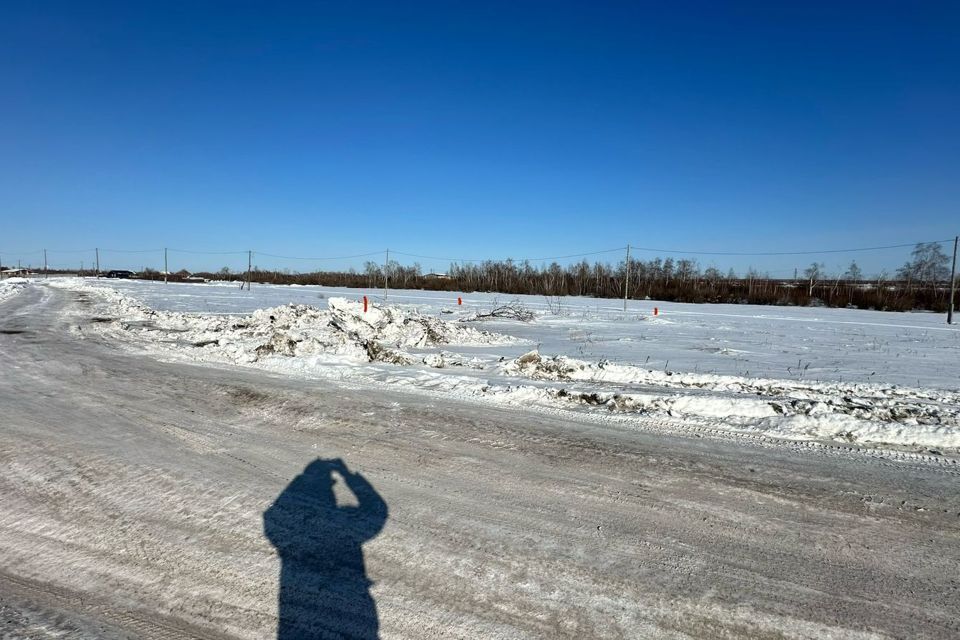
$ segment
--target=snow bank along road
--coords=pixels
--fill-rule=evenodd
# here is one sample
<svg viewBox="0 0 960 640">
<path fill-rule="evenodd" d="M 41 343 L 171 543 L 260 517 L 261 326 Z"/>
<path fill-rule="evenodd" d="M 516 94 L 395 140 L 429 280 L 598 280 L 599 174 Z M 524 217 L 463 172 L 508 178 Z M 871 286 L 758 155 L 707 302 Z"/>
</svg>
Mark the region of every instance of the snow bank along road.
<svg viewBox="0 0 960 640">
<path fill-rule="evenodd" d="M 90 292 L 28 286 L 0 303 L 0 469 L 0 621 L 8 638 L 264 638 L 279 637 L 488 638 L 564 637 L 951 638 L 960 636 L 960 475 L 948 459 L 818 443 L 782 441 L 702 430 L 666 430 L 640 416 L 631 429 L 584 419 L 375 387 L 281 376 L 258 370 L 164 362 L 116 348 L 95 329 L 105 304 Z"/>
</svg>

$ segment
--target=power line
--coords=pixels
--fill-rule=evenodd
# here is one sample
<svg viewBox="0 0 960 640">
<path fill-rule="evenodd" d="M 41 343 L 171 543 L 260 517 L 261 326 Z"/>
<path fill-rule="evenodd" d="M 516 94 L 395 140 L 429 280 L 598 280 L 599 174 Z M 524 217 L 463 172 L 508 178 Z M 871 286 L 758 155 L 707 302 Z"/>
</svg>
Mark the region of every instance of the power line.
<svg viewBox="0 0 960 640">
<path fill-rule="evenodd" d="M 200 255 L 244 255 L 248 253 L 248 250 L 236 251 L 207 251 L 187 250 L 172 248 L 168 248 L 170 252 Z"/>
<path fill-rule="evenodd" d="M 364 257 L 377 256 L 384 254 L 384 250 L 361 254 L 342 256 L 316 257 L 303 257 L 279 255 L 256 251 L 254 253 L 258 256 L 262 256 L 283 259 L 311 261 L 340 260 L 350 259 Z"/>
<path fill-rule="evenodd" d="M 942 244 L 954 241 L 951 239 L 922 242 L 913 242 L 880 246 L 794 251 L 774 251 L 752 252 L 715 251 L 656 248 L 631 245 L 632 251 L 673 255 L 684 255 L 761 257 L 835 254 L 865 252 L 914 247 L 920 244 Z M 394 255 L 427 260 L 437 260 L 464 263 L 479 263 L 488 261 L 541 262 L 622 252 L 625 246 L 594 251 L 542 257 L 494 258 L 471 258 L 435 256 L 395 251 L 391 251 Z M 357 254 L 334 256 L 293 256 L 254 251 L 257 256 L 289 260 L 316 261 L 345 260 L 383 255 L 385 250 Z M 220 251 L 204 251 L 169 248 L 170 252 L 199 255 L 244 255 L 249 250 Z M 164 249 L 117 249 L 103 248 L 100 252 L 126 254 L 138 254 L 161 253 Z M 93 253 L 95 249 L 75 249 L 47 250 L 52 254 L 68 254 Z M 28 255 L 41 254 L 43 249 L 27 251 L 2 250 L 5 255 Z"/>
<path fill-rule="evenodd" d="M 785 252 L 727 252 L 678 250 L 631 246 L 633 250 L 667 254 L 705 255 L 732 256 L 778 256 L 811 255 L 838 253 L 849 253 L 882 250 L 909 247 L 913 247 L 919 244 L 940 244 L 953 241 L 953 239 L 924 242 L 916 242 L 892 245 L 869 247 L 837 249 Z"/>
<path fill-rule="evenodd" d="M 500 261 L 511 260 L 515 262 L 522 262 L 526 261 L 533 262 L 590 256 L 623 251 L 625 247 L 617 247 L 617 248 L 588 252 L 564 255 L 544 257 L 494 258 L 473 259 L 446 257 L 430 256 L 393 251 L 394 254 L 409 257 L 433 260 L 441 260 L 453 262 L 468 262 L 472 263 L 490 261 Z"/>
</svg>

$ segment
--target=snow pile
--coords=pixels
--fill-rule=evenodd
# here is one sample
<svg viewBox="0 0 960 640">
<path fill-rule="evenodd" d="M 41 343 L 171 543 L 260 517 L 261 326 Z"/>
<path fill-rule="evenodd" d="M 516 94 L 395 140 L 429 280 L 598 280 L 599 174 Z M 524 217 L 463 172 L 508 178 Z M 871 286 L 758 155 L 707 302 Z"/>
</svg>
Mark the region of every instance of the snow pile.
<svg viewBox="0 0 960 640">
<path fill-rule="evenodd" d="M 362 304 L 341 298 L 330 298 L 327 310 L 305 305 L 290 305 L 258 310 L 244 317 L 188 314 L 152 310 L 134 299 L 109 288 L 92 287 L 62 280 L 54 285 L 60 288 L 95 290 L 107 299 L 112 317 L 94 318 L 101 330 L 118 329 L 131 336 L 162 350 L 181 350 L 186 347 L 198 350 L 197 359 L 215 359 L 244 364 L 253 363 L 274 356 L 289 357 L 333 357 L 334 361 L 384 362 L 403 365 L 421 363 L 438 368 L 469 365 L 462 357 L 446 352 L 424 356 L 410 353 L 407 349 L 450 345 L 473 346 L 511 344 L 515 339 L 395 307 L 371 308 L 365 313 Z"/>
<path fill-rule="evenodd" d="M 819 415 L 831 413 L 845 413 L 858 418 L 921 424 L 942 424 L 960 425 L 960 393 L 943 390 L 913 389 L 891 385 L 857 383 L 851 384 L 793 381 L 657 371 L 635 366 L 614 364 L 607 361 L 592 363 L 564 356 L 543 356 L 537 351 L 531 351 L 499 366 L 504 373 L 544 380 L 608 383 L 676 389 L 697 389 L 733 395 L 769 398 L 767 402 L 776 415 Z"/>
<path fill-rule="evenodd" d="M 701 395 L 638 393 L 513 385 L 485 385 L 476 393 L 496 399 L 500 403 L 526 407 L 537 406 L 551 408 L 564 406 L 589 410 L 603 409 L 609 415 L 629 418 L 631 414 L 657 418 L 668 417 L 682 420 L 681 424 L 704 427 L 721 431 L 746 433 L 797 441 L 830 441 L 853 444 L 897 446 L 939 454 L 948 451 L 954 454 L 960 452 L 960 428 L 941 424 L 903 423 L 868 420 L 841 413 L 784 416 L 771 409 L 770 403 L 751 397 L 720 397 L 712 395 Z"/>
<path fill-rule="evenodd" d="M 513 338 L 476 329 L 459 323 L 449 322 L 411 310 L 393 306 L 371 308 L 364 314 L 362 304 L 341 298 L 331 298 L 328 303 L 332 317 L 331 323 L 345 333 L 356 336 L 362 341 L 373 341 L 394 346 L 398 348 L 455 344 L 463 346 L 479 346 L 516 343 Z"/>
<path fill-rule="evenodd" d="M 938 453 L 943 449 L 960 449 L 960 427 L 935 424 L 884 422 L 854 418 L 840 414 L 802 415 L 761 420 L 749 425 L 744 425 L 745 429 L 791 440 L 829 440 L 843 442 L 884 444 L 920 448 Z"/>
<path fill-rule="evenodd" d="M 10 278 L 8 279 L 0 280 L 0 302 L 20 292 L 23 288 L 29 284 L 29 280 L 22 278 Z"/>
<path fill-rule="evenodd" d="M 960 447 L 960 394 L 951 391 L 915 389 L 885 385 L 823 383 L 741 378 L 702 374 L 675 374 L 602 361 L 595 364 L 564 356 L 544 357 L 536 350 L 499 365 L 502 373 L 542 380 L 616 384 L 661 389 L 698 389 L 696 393 L 657 394 L 619 391 L 603 392 L 565 388 L 544 390 L 546 396 L 582 404 L 605 407 L 611 410 L 724 420 L 725 427 L 759 431 L 790 439 L 825 439 L 852 442 L 868 442 L 918 446 Z"/>
<path fill-rule="evenodd" d="M 227 326 L 206 327 L 201 341 L 217 341 L 217 345 L 238 344 L 252 345 L 254 359 L 270 355 L 295 356 L 337 355 L 360 361 L 383 362 L 407 365 L 429 360 L 428 365 L 440 367 L 457 363 L 457 358 L 432 353 L 426 358 L 409 353 L 410 348 L 427 348 L 445 345 L 474 346 L 510 343 L 512 339 L 395 307 L 362 309 L 362 304 L 341 298 L 330 298 L 327 311 L 304 305 L 291 305 L 256 311 L 249 317 L 235 321 Z M 201 318 L 189 318 L 188 323 L 204 322 Z"/>
</svg>

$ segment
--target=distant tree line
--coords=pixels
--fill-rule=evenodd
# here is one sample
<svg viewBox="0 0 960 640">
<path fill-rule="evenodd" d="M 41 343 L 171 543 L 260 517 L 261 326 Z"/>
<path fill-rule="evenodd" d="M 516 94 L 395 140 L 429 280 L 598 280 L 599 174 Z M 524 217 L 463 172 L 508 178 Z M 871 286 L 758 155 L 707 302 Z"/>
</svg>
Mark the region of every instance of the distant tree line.
<svg viewBox="0 0 960 640">
<path fill-rule="evenodd" d="M 945 311 L 948 303 L 950 268 L 949 258 L 938 243 L 916 245 L 909 260 L 891 277 L 884 273 L 868 279 L 854 260 L 843 273 L 829 274 L 822 263 L 813 263 L 793 278 L 776 278 L 752 268 L 742 275 L 730 270 L 725 273 L 712 266 L 704 269 L 693 259 L 656 258 L 649 260 L 631 259 L 629 265 L 623 260 L 616 264 L 583 261 L 565 266 L 556 262 L 541 266 L 509 260 L 461 264 L 452 264 L 446 274 L 423 273 L 419 264 L 406 266 L 392 260 L 386 267 L 391 288 L 438 290 L 457 292 L 493 292 L 511 295 L 576 296 L 615 298 L 652 299 L 667 301 L 785 305 L 820 305 L 885 310 L 906 310 L 919 309 Z M 320 271 L 308 273 L 254 269 L 251 276 L 254 283 L 301 284 L 376 289 L 384 287 L 384 266 L 373 262 L 366 262 L 362 271 Z M 193 274 L 211 279 L 242 279 L 247 276 L 225 267 L 218 272 Z M 144 277 L 163 278 L 155 272 Z"/>
</svg>

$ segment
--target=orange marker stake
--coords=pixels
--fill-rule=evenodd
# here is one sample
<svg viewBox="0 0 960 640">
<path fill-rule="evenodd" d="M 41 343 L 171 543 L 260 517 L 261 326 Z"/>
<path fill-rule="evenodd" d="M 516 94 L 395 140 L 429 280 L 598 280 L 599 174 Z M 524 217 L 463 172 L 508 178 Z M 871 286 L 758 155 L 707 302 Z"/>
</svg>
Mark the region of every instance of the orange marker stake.
<svg viewBox="0 0 960 640">
<path fill-rule="evenodd" d="M 460 305 L 462 305 L 462 297 L 457 296 L 459 297 L 457 299 L 458 303 L 458 307 Z"/>
</svg>

